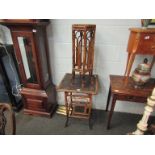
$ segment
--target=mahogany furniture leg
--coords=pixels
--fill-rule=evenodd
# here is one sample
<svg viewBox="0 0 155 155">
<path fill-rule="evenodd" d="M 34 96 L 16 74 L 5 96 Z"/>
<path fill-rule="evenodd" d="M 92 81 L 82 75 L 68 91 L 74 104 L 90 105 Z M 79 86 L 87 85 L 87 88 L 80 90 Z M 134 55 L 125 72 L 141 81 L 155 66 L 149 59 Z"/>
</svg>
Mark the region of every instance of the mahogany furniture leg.
<svg viewBox="0 0 155 155">
<path fill-rule="evenodd" d="M 152 60 L 150 69 L 152 70 L 152 68 L 155 62 L 155 57 L 154 55 Z"/>
<path fill-rule="evenodd" d="M 108 120 L 107 129 L 110 129 L 110 126 L 111 120 L 115 106 L 117 98 L 117 95 L 114 94 L 113 96 L 111 108 L 109 113 Z"/>
<path fill-rule="evenodd" d="M 131 53 L 129 56 L 128 61 L 126 68 L 125 76 L 128 76 L 128 78 L 131 70 L 131 68 L 135 58 L 135 53 Z"/>
<path fill-rule="evenodd" d="M 69 117 L 69 112 L 68 105 L 67 96 L 68 94 L 69 93 L 65 92 L 65 100 L 66 114 L 66 118 L 65 127 L 69 126 L 68 125 Z"/>
<path fill-rule="evenodd" d="M 109 103 L 110 103 L 111 93 L 111 85 L 109 88 L 107 103 L 106 106 L 106 111 L 108 111 Z"/>
</svg>

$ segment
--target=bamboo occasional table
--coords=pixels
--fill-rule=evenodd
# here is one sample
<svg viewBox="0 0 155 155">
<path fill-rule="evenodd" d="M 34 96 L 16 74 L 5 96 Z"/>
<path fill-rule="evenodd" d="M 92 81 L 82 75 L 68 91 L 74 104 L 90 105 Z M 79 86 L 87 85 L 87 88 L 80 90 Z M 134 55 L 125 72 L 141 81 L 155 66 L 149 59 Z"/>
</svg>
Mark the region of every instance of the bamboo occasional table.
<svg viewBox="0 0 155 155">
<path fill-rule="evenodd" d="M 112 102 L 108 118 L 107 129 L 111 128 L 110 127 L 110 123 L 111 123 L 112 116 L 115 106 L 117 100 L 126 101 L 136 102 L 145 103 L 147 102 L 147 97 L 150 96 L 155 85 L 155 79 L 151 79 L 148 83 L 143 86 L 139 87 L 135 87 L 135 85 L 131 77 L 124 76 L 110 75 L 110 85 L 108 97 L 106 108 L 106 111 L 108 111 L 109 104 L 111 96 L 113 96 L 112 98 Z"/>
<path fill-rule="evenodd" d="M 66 121 L 65 126 L 68 126 L 68 122 L 70 117 L 88 119 L 89 121 L 89 128 L 92 128 L 91 119 L 92 100 L 92 96 L 97 94 L 98 90 L 98 77 L 97 75 L 93 75 L 90 77 L 89 75 L 85 75 L 85 76 L 83 80 L 80 76 L 81 75 L 75 75 L 75 77 L 73 80 L 72 75 L 72 74 L 67 73 L 64 77 L 59 86 L 57 87 L 57 91 L 62 92 L 64 92 L 65 97 L 66 115 Z M 84 82 L 84 86 L 82 83 L 84 79 Z"/>
</svg>

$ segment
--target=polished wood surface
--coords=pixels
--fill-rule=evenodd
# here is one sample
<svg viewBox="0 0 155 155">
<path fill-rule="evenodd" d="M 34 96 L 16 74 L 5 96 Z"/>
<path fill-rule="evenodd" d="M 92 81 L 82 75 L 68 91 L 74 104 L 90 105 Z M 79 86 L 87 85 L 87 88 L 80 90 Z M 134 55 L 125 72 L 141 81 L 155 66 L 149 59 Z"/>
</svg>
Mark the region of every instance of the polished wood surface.
<svg viewBox="0 0 155 155">
<path fill-rule="evenodd" d="M 152 62 L 152 67 L 154 62 L 155 56 L 155 29 L 153 28 L 145 28 L 147 29 L 141 28 L 130 28 L 130 35 L 129 37 L 127 50 L 128 54 L 127 62 L 126 66 L 125 75 L 128 76 L 130 75 L 131 68 L 135 58 L 136 54 L 148 55 L 152 55 L 154 56 Z"/>
<path fill-rule="evenodd" d="M 92 78 L 88 75 L 85 75 L 84 80 L 84 87 L 82 84 L 82 80 L 80 76 L 81 75 L 75 75 L 75 77 L 73 81 L 72 78 L 72 74 L 68 73 L 64 75 L 64 77 L 60 83 L 61 84 L 57 87 L 57 91 L 68 92 L 70 92 L 79 93 L 77 92 L 92 94 L 94 95 L 97 94 L 98 90 L 98 77 L 97 75 L 93 75 Z"/>
<path fill-rule="evenodd" d="M 134 83 L 134 82 L 131 77 L 122 76 L 114 75 L 110 75 L 110 86 L 109 91 L 106 108 L 106 111 L 108 111 L 108 108 L 110 103 L 111 95 L 112 97 L 112 103 L 110 109 L 109 115 L 108 118 L 107 129 L 111 128 L 110 127 L 112 117 L 115 106 L 117 100 L 126 101 L 136 102 L 141 103 L 146 103 L 147 101 L 147 97 L 151 95 L 152 91 L 155 86 L 155 79 L 150 79 L 150 81 L 143 86 L 136 86 Z"/>
</svg>

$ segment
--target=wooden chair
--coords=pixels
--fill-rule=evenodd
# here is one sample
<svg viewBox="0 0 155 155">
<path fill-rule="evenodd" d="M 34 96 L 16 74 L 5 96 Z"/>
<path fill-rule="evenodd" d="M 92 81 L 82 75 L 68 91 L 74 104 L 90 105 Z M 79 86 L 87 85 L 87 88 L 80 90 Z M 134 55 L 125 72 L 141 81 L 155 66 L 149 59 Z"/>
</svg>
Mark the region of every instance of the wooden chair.
<svg viewBox="0 0 155 155">
<path fill-rule="evenodd" d="M 15 121 L 15 117 L 14 113 L 12 109 L 12 106 L 8 103 L 0 103 L 0 135 L 5 135 L 5 134 L 9 135 L 7 134 L 15 135 L 16 127 Z"/>
</svg>

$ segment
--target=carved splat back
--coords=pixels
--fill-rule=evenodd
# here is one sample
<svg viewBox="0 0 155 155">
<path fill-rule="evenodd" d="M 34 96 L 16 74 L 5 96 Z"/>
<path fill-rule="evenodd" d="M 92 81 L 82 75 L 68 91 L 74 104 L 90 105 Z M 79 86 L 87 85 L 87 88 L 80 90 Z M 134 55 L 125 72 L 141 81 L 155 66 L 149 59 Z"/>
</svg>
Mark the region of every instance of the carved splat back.
<svg viewBox="0 0 155 155">
<path fill-rule="evenodd" d="M 93 71 L 94 54 L 94 50 L 95 38 L 96 25 L 91 25 L 79 24 L 75 24 L 73 25 L 72 26 L 72 41 L 73 61 L 73 68 L 72 72 L 74 76 L 75 74 L 76 73 L 80 73 L 78 74 L 83 75 L 87 74 L 92 75 Z"/>
</svg>

